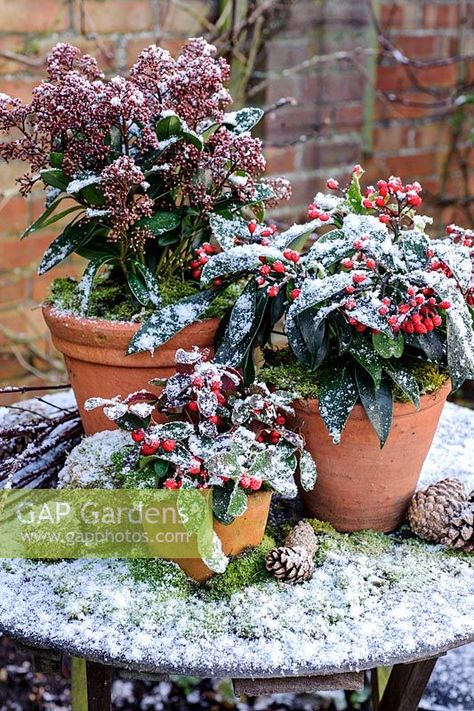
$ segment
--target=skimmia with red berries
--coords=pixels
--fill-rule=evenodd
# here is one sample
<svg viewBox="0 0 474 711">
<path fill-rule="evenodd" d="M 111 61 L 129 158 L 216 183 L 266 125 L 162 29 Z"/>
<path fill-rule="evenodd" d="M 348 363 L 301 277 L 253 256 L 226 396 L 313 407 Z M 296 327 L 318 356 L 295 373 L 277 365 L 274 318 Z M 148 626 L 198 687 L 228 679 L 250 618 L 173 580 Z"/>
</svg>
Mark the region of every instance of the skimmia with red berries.
<svg viewBox="0 0 474 711">
<path fill-rule="evenodd" d="M 255 350 L 271 346 L 275 333 L 285 333 L 291 353 L 307 370 L 316 372 L 321 413 L 337 442 L 353 407 L 361 401 L 383 445 L 390 431 L 395 388 L 418 406 L 420 391 L 409 365 L 422 361 L 433 363 L 441 370 L 447 370 L 454 390 L 474 374 L 474 345 L 473 322 L 474 286 L 473 275 L 474 233 L 451 224 L 443 238 L 431 239 L 425 230 L 432 220 L 415 212 L 423 201 L 420 183 L 404 184 L 395 176 L 362 190 L 359 183 L 364 170 L 356 165 L 349 183 L 343 190 L 335 179 L 328 180 L 329 195 L 319 193 L 307 211 L 311 221 L 278 234 L 272 227 L 216 216 L 212 221 L 215 244 L 198 270 L 202 284 L 208 288 L 216 284 L 245 283 L 245 288 L 222 326 L 216 360 L 242 368 L 247 381 L 254 377 Z"/>
</svg>

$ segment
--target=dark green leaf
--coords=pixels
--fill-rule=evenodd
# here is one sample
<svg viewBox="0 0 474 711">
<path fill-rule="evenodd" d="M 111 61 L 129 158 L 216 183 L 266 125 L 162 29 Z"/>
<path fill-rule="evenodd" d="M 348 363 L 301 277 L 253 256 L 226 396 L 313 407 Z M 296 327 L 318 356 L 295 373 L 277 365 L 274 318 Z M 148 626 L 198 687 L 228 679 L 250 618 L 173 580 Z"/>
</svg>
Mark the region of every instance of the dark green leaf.
<svg viewBox="0 0 474 711">
<path fill-rule="evenodd" d="M 216 289 L 210 289 L 189 296 L 177 303 L 157 310 L 142 326 L 131 340 L 127 353 L 132 354 L 143 351 L 152 351 L 167 341 L 186 326 L 196 321 L 207 309 L 220 292 Z"/>
<path fill-rule="evenodd" d="M 388 375 L 398 386 L 401 390 L 417 408 L 419 407 L 420 397 L 420 391 L 416 380 L 412 373 L 399 365 L 388 362 L 384 364 L 385 371 Z"/>
<path fill-rule="evenodd" d="M 120 429 L 124 429 L 128 431 L 132 431 L 136 429 L 149 427 L 148 426 L 152 417 L 140 418 L 132 413 L 128 413 L 117 420 L 116 419 L 116 423 Z"/>
<path fill-rule="evenodd" d="M 127 274 L 127 280 L 130 290 L 135 298 L 140 304 L 145 305 L 149 304 L 150 298 L 149 291 L 141 279 L 134 273 L 129 271 Z"/>
<path fill-rule="evenodd" d="M 101 189 L 95 184 L 91 184 L 86 186 L 79 191 L 80 196 L 89 204 L 95 207 L 101 207 L 105 204 L 105 200 L 104 195 Z"/>
<path fill-rule="evenodd" d="M 23 234 L 22 238 L 26 237 L 30 234 L 51 225 L 65 217 L 69 214 L 83 210 L 84 210 L 83 206 L 75 205 L 67 209 L 55 214 L 52 214 L 61 200 L 58 200 L 51 204 L 34 223 L 31 224 Z"/>
<path fill-rule="evenodd" d="M 38 274 L 44 274 L 88 242 L 92 237 L 96 228 L 94 223 L 80 221 L 68 224 L 63 232 L 50 244 L 43 257 L 38 268 Z"/>
<path fill-rule="evenodd" d="M 340 362 L 320 369 L 318 379 L 318 390 L 320 414 L 334 443 L 338 444 L 347 421 L 358 398 L 357 388 L 352 369 L 346 365 L 341 365 Z"/>
<path fill-rule="evenodd" d="M 70 182 L 68 178 L 62 170 L 58 168 L 54 168 L 47 170 L 42 170 L 40 173 L 40 177 L 43 182 L 47 185 L 57 188 L 63 191 L 65 190 Z"/>
<path fill-rule="evenodd" d="M 240 110 L 229 114 L 225 114 L 222 122 L 224 126 L 227 126 L 233 133 L 240 134 L 249 131 L 260 121 L 264 114 L 264 112 L 261 108 L 255 107 L 246 107 Z"/>
<path fill-rule="evenodd" d="M 214 487 L 212 495 L 213 501 L 213 510 L 214 514 L 219 521 L 227 525 L 233 522 L 234 519 L 244 513 L 247 507 L 247 496 L 244 490 L 239 486 L 238 482 L 231 480 L 221 487 Z"/>
<path fill-rule="evenodd" d="M 228 329 L 228 335 L 230 346 L 237 346 L 248 334 L 252 328 L 255 317 L 257 288 L 256 282 L 252 279 L 248 283 L 246 287 L 235 303 L 232 309 Z"/>
<path fill-rule="evenodd" d="M 77 294 L 80 299 L 80 305 L 82 314 L 86 315 L 88 311 L 89 302 L 94 282 L 94 278 L 101 267 L 106 263 L 110 262 L 114 259 L 107 255 L 101 255 L 95 259 L 91 260 L 85 270 L 77 288 Z"/>
<path fill-rule="evenodd" d="M 314 370 L 322 364 L 328 354 L 329 346 L 329 340 L 325 321 L 320 321 L 316 326 L 315 321 L 316 312 L 313 310 L 307 310 L 296 317 L 300 333 L 304 341 L 310 357 L 309 367 Z"/>
<path fill-rule="evenodd" d="M 427 251 L 430 245 L 429 237 L 416 230 L 403 230 L 400 241 L 408 270 L 415 270 L 424 268 L 428 262 Z"/>
<path fill-rule="evenodd" d="M 52 167 L 55 168 L 61 168 L 63 162 L 64 154 L 60 152 L 51 152 L 49 157 L 49 161 Z"/>
<path fill-rule="evenodd" d="M 181 120 L 176 114 L 172 114 L 160 119 L 157 121 L 155 130 L 158 138 L 161 141 L 165 140 L 173 136 L 181 136 L 183 131 Z"/>
<path fill-rule="evenodd" d="M 360 335 L 354 337 L 348 350 L 349 352 L 364 369 L 368 372 L 372 379 L 377 389 L 380 385 L 382 374 L 382 367 L 380 359 L 377 353 L 367 339 Z"/>
<path fill-rule="evenodd" d="M 179 226 L 180 222 L 180 217 L 177 213 L 171 212 L 158 212 L 149 217 L 140 219 L 136 222 L 136 226 L 148 229 L 156 235 L 160 235 L 164 233 L 172 230 Z"/>
<path fill-rule="evenodd" d="M 363 369 L 357 367 L 356 372 L 356 380 L 359 396 L 363 407 L 371 423 L 375 430 L 380 442 L 380 446 L 383 447 L 390 432 L 392 423 L 393 403 L 393 395 L 389 382 L 383 378 L 379 388 L 375 388 L 372 381 Z"/>
<path fill-rule="evenodd" d="M 392 338 L 383 333 L 372 334 L 372 342 L 374 347 L 378 354 L 384 358 L 388 359 L 393 357 L 398 358 L 402 356 L 404 348 L 404 338 L 402 333 L 398 333 L 396 337 Z"/>
<path fill-rule="evenodd" d="M 153 273 L 144 265 L 137 261 L 134 261 L 133 264 L 140 273 L 148 291 L 149 300 L 154 306 L 159 307 L 161 306 L 161 298 L 159 285 Z"/>
</svg>

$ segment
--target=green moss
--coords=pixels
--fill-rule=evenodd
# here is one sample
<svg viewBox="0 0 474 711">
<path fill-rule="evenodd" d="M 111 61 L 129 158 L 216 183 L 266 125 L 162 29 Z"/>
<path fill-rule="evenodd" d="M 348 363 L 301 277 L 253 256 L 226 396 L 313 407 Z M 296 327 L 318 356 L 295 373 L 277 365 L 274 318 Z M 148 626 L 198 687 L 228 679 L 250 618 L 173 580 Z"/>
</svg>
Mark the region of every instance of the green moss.
<svg viewBox="0 0 474 711">
<path fill-rule="evenodd" d="M 173 597 L 177 597 L 183 599 L 187 598 L 191 592 L 192 587 L 190 582 L 182 570 L 174 563 L 160 559 L 133 559 L 129 561 L 130 568 L 133 578 L 137 581 L 147 583 L 151 588 L 169 590 Z"/>
<path fill-rule="evenodd" d="M 119 321 L 140 321 L 145 319 L 153 313 L 153 308 L 149 306 L 144 307 L 124 288 L 123 284 L 114 284 L 104 280 L 97 279 L 90 300 L 88 314 L 89 318 L 96 318 Z M 53 304 L 58 309 L 75 314 L 80 314 L 80 299 L 77 292 L 78 282 L 71 278 L 61 278 L 55 280 L 52 284 L 48 302 Z M 160 290 L 163 306 L 171 305 L 186 297 L 193 295 L 198 291 L 197 284 L 193 282 L 184 282 L 175 277 L 160 283 Z M 233 305 L 243 289 L 238 285 L 231 285 L 215 300 L 204 314 L 203 318 L 220 317 Z"/>
<path fill-rule="evenodd" d="M 244 553 L 231 561 L 223 574 L 214 576 L 207 584 L 207 593 L 214 598 L 230 598 L 232 594 L 247 586 L 263 582 L 272 578 L 265 567 L 265 554 L 271 550 L 275 545 L 275 540 L 266 534 L 260 545 Z"/>
<path fill-rule="evenodd" d="M 318 397 L 318 372 L 309 370 L 295 360 L 287 349 L 275 352 L 266 352 L 266 363 L 260 372 L 261 379 L 279 389 L 283 389 L 296 394 L 305 399 Z M 411 360 L 403 364 L 415 378 L 420 390 L 420 395 L 430 394 L 438 391 L 446 382 L 449 375 L 432 363 L 416 360 Z M 395 400 L 401 402 L 408 402 L 408 398 L 396 385 L 393 391 Z"/>
</svg>

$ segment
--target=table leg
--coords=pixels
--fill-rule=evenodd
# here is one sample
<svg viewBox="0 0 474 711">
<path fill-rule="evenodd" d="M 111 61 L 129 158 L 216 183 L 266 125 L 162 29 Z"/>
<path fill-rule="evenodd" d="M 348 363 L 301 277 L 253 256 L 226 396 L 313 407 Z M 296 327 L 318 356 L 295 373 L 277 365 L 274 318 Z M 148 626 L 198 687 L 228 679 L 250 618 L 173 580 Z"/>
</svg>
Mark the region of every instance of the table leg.
<svg viewBox="0 0 474 711">
<path fill-rule="evenodd" d="M 88 711 L 111 711 L 111 705 L 112 667 L 93 662 L 87 661 L 86 667 L 87 671 L 87 685 Z"/>
<path fill-rule="evenodd" d="M 399 664 L 394 666 L 391 673 L 381 700 L 378 707 L 378 711 L 416 711 L 437 660 L 437 658 L 432 658 L 422 661 L 409 664 Z"/>
</svg>

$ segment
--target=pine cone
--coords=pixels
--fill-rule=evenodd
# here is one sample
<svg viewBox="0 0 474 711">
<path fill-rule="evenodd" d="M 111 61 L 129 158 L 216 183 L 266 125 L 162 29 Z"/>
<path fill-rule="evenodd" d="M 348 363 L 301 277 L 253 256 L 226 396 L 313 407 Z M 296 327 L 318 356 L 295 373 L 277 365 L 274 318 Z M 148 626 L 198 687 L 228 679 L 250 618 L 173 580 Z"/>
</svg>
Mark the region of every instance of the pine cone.
<svg viewBox="0 0 474 711">
<path fill-rule="evenodd" d="M 432 541 L 440 542 L 446 531 L 449 521 L 453 515 L 458 514 L 461 506 L 465 506 L 467 502 L 467 494 L 461 482 L 455 479 L 445 479 L 415 493 L 412 498 L 408 512 L 408 521 L 413 532 L 422 538 Z"/>
<path fill-rule="evenodd" d="M 318 547 L 317 540 L 313 527 L 306 521 L 301 520 L 291 529 L 284 542 L 284 546 L 291 548 L 303 547 L 311 559 L 313 559 Z"/>
<path fill-rule="evenodd" d="M 278 580 L 292 584 L 303 582 L 311 578 L 314 568 L 314 563 L 305 548 L 299 546 L 294 548 L 284 546 L 271 550 L 265 557 L 266 567 Z"/>
<path fill-rule="evenodd" d="M 441 542 L 449 547 L 463 550 L 470 553 L 474 551 L 474 507 L 471 505 L 461 510 L 458 514 L 453 516 L 449 522 L 444 536 Z"/>
</svg>

